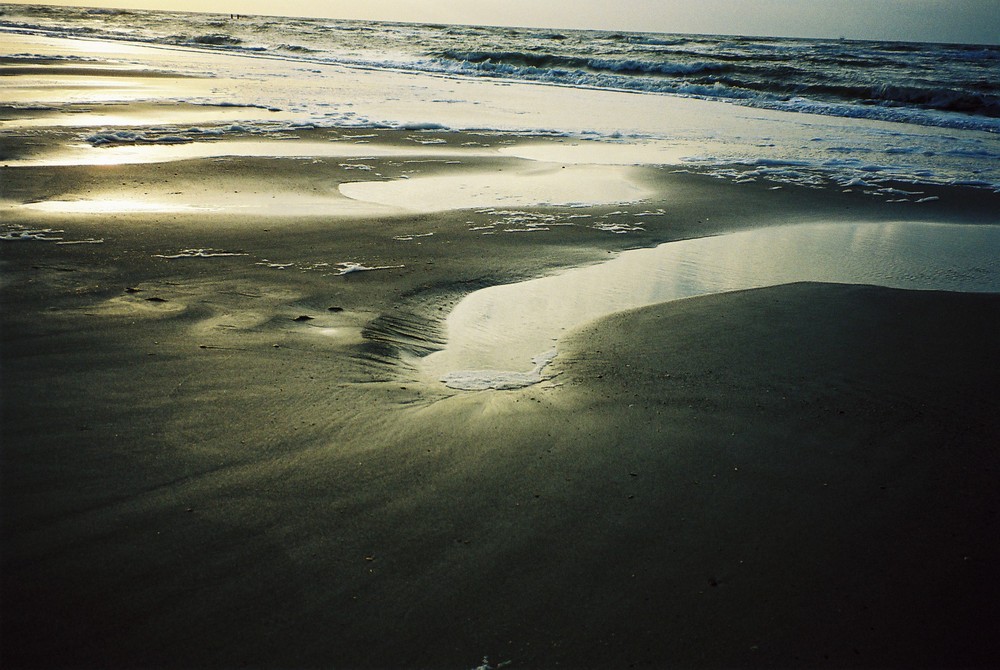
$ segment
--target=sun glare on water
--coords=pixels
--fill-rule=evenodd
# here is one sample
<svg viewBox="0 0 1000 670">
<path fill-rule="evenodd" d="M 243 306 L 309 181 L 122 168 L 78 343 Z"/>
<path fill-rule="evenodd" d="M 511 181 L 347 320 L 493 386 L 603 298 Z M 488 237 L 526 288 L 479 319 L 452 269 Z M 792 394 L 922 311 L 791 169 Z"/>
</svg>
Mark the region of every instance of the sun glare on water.
<svg viewBox="0 0 1000 670">
<path fill-rule="evenodd" d="M 55 213 L 96 214 L 129 213 L 152 213 L 186 211 L 209 211 L 209 208 L 177 203 L 166 203 L 137 199 L 117 198 L 93 200 L 51 200 L 25 204 L 24 207 L 44 212 Z"/>
</svg>

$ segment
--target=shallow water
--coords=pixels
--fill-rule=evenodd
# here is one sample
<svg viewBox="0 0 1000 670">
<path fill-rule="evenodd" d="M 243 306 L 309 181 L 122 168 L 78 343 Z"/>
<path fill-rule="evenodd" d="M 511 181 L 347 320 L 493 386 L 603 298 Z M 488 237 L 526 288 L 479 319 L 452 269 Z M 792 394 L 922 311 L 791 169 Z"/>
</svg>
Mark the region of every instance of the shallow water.
<svg viewBox="0 0 1000 670">
<path fill-rule="evenodd" d="M 1000 292 L 1000 226 L 984 226 L 914 223 L 865 223 L 857 224 L 815 224 L 782 226 L 668 243 L 652 248 L 625 252 L 611 261 L 529 281 L 484 289 L 464 298 L 447 319 L 447 348 L 420 361 L 424 373 L 460 389 L 511 388 L 512 372 L 526 373 L 519 387 L 540 381 L 544 375 L 533 360 L 556 347 L 557 341 L 567 331 L 615 312 L 695 296 L 803 281 L 877 285 L 901 289 Z"/>
<path fill-rule="evenodd" d="M 48 128 L 123 128 L 147 126 L 166 126 L 175 127 L 191 124 L 216 124 L 246 122 L 269 123 L 295 120 L 294 115 L 278 111 L 265 110 L 257 107 L 223 106 L 186 107 L 163 105 L 158 107 L 151 106 L 123 107 L 114 112 L 106 111 L 90 112 L 72 108 L 36 114 L 11 120 L 0 120 L 0 131 Z M 46 99 L 54 97 L 52 89 L 21 90 L 23 100 L 17 101 L 9 90 L 4 96 L 4 101 L 13 104 L 45 104 Z M 90 92 L 80 87 L 81 97 L 90 96 Z M 152 160 L 146 161 L 135 160 L 131 162 L 156 162 Z M 101 103 L 99 98 L 89 102 Z"/>
<path fill-rule="evenodd" d="M 218 189 L 189 194 L 179 192 L 121 198 L 121 192 L 96 193 L 87 198 L 55 199 L 23 204 L 16 204 L 0 201 L 0 212 L 23 209 L 46 213 L 103 216 L 111 214 L 192 213 L 203 215 L 239 214 L 280 218 L 307 216 L 320 216 L 331 219 L 398 213 L 403 210 L 375 203 L 353 200 L 334 193 L 313 195 L 285 190 L 277 190 L 259 193 L 229 193 Z"/>
<path fill-rule="evenodd" d="M 232 157 L 305 158 L 318 158 L 322 157 L 356 159 L 383 157 L 468 156 L 487 156 L 493 152 L 443 147 L 411 147 L 344 141 L 285 141 L 263 140 L 173 141 L 169 136 L 165 142 L 161 137 L 157 143 L 123 144 L 115 146 L 105 146 L 100 143 L 107 137 L 107 142 L 150 141 L 145 135 L 139 133 L 135 139 L 119 131 L 114 133 L 95 133 L 87 138 L 95 144 L 78 143 L 64 147 L 49 155 L 5 161 L 5 166 L 16 167 L 147 164 L 198 159 Z"/>
<path fill-rule="evenodd" d="M 190 125 L 213 126 L 202 130 L 232 137 L 309 127 L 434 129 L 531 132 L 607 140 L 623 148 L 594 145 L 542 156 L 542 160 L 623 164 L 684 162 L 701 168 L 718 169 L 733 164 L 753 168 L 752 176 L 794 183 L 810 183 L 819 176 L 841 184 L 876 183 L 899 180 L 921 183 L 967 183 L 996 188 L 1000 183 L 997 132 L 811 114 L 808 107 L 794 112 L 738 106 L 718 101 L 563 84 L 553 85 L 448 73 L 403 72 L 384 63 L 358 67 L 336 62 L 304 62 L 292 56 L 222 49 L 195 49 L 152 44 L 123 46 L 112 41 L 57 39 L 40 35 L 15 34 L 3 31 L 4 53 L 30 63 L 55 61 L 75 69 L 84 64 L 130 71 L 132 76 L 104 77 L 105 85 L 95 86 L 91 77 L 67 74 L 49 76 L 13 75 L 0 92 L 0 102 L 15 106 L 0 129 L 35 131 L 46 124 L 100 128 L 108 133 L 133 132 L 145 125 L 166 126 L 190 135 Z M 174 118 L 154 108 L 159 104 L 188 106 Z M 84 105 L 122 103 L 120 115 L 113 109 L 99 109 L 83 114 Z M 136 76 L 141 71 L 158 74 L 150 79 Z M 630 155 L 629 145 L 642 147 Z M 140 113 L 128 106 L 142 104 Z"/>
<path fill-rule="evenodd" d="M 340 193 L 355 200 L 423 212 L 431 212 L 482 207 L 527 207 L 539 205 L 586 205 L 636 202 L 653 195 L 652 191 L 641 186 L 628 169 L 615 166 L 554 166 L 545 165 L 509 169 L 499 168 L 487 171 L 467 171 L 454 175 L 420 176 L 405 180 L 353 182 L 339 185 Z"/>
</svg>

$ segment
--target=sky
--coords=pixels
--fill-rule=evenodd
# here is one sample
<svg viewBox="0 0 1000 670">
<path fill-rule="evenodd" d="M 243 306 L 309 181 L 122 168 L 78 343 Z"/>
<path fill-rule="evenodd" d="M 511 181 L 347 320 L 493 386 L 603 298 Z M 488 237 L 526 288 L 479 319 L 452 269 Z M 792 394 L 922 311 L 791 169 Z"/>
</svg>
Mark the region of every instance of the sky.
<svg viewBox="0 0 1000 670">
<path fill-rule="evenodd" d="M 0 0 L 20 4 L 75 5 L 291 16 L 301 16 L 434 23 L 527 26 L 570 29 L 577 28 L 663 32 L 869 39 L 1000 44 L 1000 0 L 297 0 L 89 0 L 34 2 L 27 0 Z"/>
</svg>

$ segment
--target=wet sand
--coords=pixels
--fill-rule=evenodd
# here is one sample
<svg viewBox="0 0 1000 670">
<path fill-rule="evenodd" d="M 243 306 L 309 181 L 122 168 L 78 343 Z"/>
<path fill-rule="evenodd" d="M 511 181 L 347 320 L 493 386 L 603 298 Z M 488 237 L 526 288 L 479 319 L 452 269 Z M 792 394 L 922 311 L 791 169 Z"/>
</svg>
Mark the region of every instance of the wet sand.
<svg viewBox="0 0 1000 670">
<path fill-rule="evenodd" d="M 100 200 L 109 191 L 154 200 L 182 191 L 187 204 L 221 203 L 218 210 L 72 213 L 15 207 L 4 210 L 4 231 L 50 238 L 0 242 L 2 389 L 2 659 L 5 667 L 475 667 L 484 658 L 513 667 L 988 666 L 1000 651 L 989 624 L 998 618 L 997 438 L 1000 433 L 1000 300 L 995 296 L 821 284 L 797 284 L 679 301 L 612 316 L 566 336 L 548 382 L 516 391 L 459 392 L 424 379 L 407 361 L 443 347 L 443 316 L 469 291 L 606 259 L 624 249 L 778 223 L 918 220 L 994 224 L 999 196 L 976 189 L 926 187 L 938 200 L 919 205 L 827 189 L 734 183 L 672 169 L 630 168 L 627 178 L 649 192 L 642 202 L 585 206 L 487 207 L 438 212 L 353 205 L 335 186 L 362 179 L 354 158 L 246 156 L 133 165 L 6 168 L 2 197 L 15 202 Z M 564 139 L 381 130 L 366 141 L 403 150 L 363 161 L 374 175 L 415 179 L 531 170 L 529 161 L 497 150 Z M 288 213 L 279 204 L 321 198 L 323 209 Z M 302 130 L 300 141 L 344 141 L 344 133 Z M 626 235 L 595 224 L 642 221 Z M 423 146 L 428 156 L 416 163 L 408 149 Z M 60 143 L 58 130 L 34 141 Z"/>
</svg>

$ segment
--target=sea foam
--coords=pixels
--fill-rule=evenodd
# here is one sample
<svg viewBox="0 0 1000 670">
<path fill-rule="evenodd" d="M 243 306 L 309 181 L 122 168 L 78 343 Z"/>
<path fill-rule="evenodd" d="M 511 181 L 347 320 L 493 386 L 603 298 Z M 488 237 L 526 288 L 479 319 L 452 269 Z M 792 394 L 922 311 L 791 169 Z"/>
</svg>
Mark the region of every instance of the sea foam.
<svg viewBox="0 0 1000 670">
<path fill-rule="evenodd" d="M 543 374 L 544 369 L 555 359 L 557 352 L 554 348 L 532 358 L 533 368 L 526 372 L 490 370 L 467 370 L 450 372 L 442 376 L 440 380 L 448 387 L 458 390 L 476 391 L 487 390 L 512 390 L 529 386 L 539 383 L 546 378 Z"/>
</svg>

